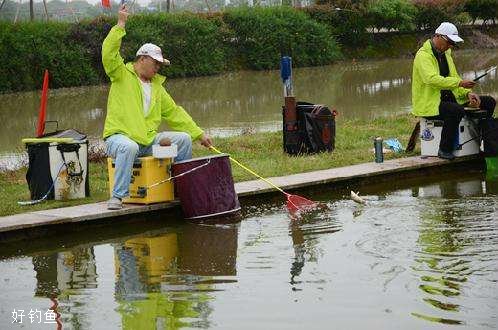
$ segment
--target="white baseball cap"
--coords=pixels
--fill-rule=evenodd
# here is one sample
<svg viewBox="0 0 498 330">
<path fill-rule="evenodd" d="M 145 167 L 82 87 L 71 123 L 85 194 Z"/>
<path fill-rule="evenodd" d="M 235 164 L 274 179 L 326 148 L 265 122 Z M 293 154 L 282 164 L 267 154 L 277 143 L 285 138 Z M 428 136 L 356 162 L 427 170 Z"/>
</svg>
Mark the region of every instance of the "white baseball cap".
<svg viewBox="0 0 498 330">
<path fill-rule="evenodd" d="M 154 44 L 150 43 L 146 43 L 139 48 L 136 54 L 136 56 L 145 55 L 145 56 L 149 56 L 156 60 L 157 61 L 162 63 L 165 65 L 169 65 L 171 62 L 167 59 L 163 58 L 162 52 L 160 47 Z"/>
<path fill-rule="evenodd" d="M 465 41 L 458 35 L 458 31 L 455 25 L 451 23 L 447 22 L 444 22 L 440 24 L 440 26 L 436 29 L 435 33 L 441 35 L 447 36 L 450 40 L 456 43 Z"/>
</svg>

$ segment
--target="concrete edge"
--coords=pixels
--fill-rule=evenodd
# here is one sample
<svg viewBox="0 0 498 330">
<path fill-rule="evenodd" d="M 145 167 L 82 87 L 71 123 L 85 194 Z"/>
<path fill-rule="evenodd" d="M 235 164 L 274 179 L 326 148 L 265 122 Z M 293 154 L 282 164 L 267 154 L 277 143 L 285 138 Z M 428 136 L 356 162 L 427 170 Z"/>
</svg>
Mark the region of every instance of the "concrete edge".
<svg viewBox="0 0 498 330">
<path fill-rule="evenodd" d="M 289 175 L 286 176 L 267 178 L 273 183 L 285 190 L 294 190 L 331 183 L 345 182 L 370 177 L 381 176 L 387 174 L 414 171 L 420 169 L 445 166 L 458 164 L 462 164 L 480 159 L 481 158 L 477 155 L 458 158 L 453 161 L 442 160 L 436 157 L 429 157 L 423 158 L 419 156 L 402 158 L 390 160 L 380 164 L 374 163 L 364 163 L 343 167 Z M 239 197 L 252 196 L 265 193 L 275 192 L 275 189 L 271 187 L 266 183 L 261 180 L 253 180 L 236 183 L 237 192 Z M 309 180 L 303 180 L 304 175 Z"/>
<path fill-rule="evenodd" d="M 434 157 L 423 158 L 419 156 L 395 159 L 380 163 L 365 163 L 349 166 L 296 174 L 285 176 L 267 178 L 273 183 L 285 190 L 293 190 L 337 182 L 346 182 L 363 178 L 410 171 L 425 168 L 445 166 L 479 160 L 479 155 L 474 155 L 455 159 L 451 162 Z M 176 201 L 145 205 L 127 204 L 122 210 L 107 210 L 105 202 L 101 202 L 25 213 L 8 216 L 0 217 L 0 233 L 33 228 L 43 226 L 73 223 L 106 219 L 148 212 L 157 211 L 179 207 L 181 202 Z M 254 180 L 235 183 L 235 190 L 240 198 L 276 192 L 275 188 L 270 186 L 262 180 Z"/>
</svg>

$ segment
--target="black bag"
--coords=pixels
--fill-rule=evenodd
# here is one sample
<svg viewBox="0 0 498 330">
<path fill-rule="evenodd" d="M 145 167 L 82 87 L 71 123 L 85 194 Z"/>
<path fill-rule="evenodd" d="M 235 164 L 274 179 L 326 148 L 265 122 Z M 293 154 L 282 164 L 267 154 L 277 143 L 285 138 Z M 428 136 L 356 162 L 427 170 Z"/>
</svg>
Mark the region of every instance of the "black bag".
<svg viewBox="0 0 498 330">
<path fill-rule="evenodd" d="M 480 122 L 482 135 L 484 148 L 484 157 L 493 157 L 498 156 L 498 118 L 488 118 Z"/>
<path fill-rule="evenodd" d="M 332 111 L 327 107 L 323 105 L 317 105 L 305 102 L 297 102 L 296 110 L 297 114 L 297 127 L 296 127 L 285 122 L 285 107 L 283 110 L 283 143 L 284 151 L 291 155 L 304 154 L 310 154 L 322 152 L 332 152 L 335 147 L 335 122 L 336 110 Z"/>
<path fill-rule="evenodd" d="M 47 199 L 54 199 L 54 193 L 53 189 L 49 189 L 53 183 L 52 177 L 50 171 L 49 143 L 38 143 L 34 144 L 28 144 L 27 149 L 29 160 L 29 166 L 26 175 L 26 179 L 29 187 L 31 199 L 34 200 L 42 198 L 48 190 L 49 192 Z"/>
</svg>

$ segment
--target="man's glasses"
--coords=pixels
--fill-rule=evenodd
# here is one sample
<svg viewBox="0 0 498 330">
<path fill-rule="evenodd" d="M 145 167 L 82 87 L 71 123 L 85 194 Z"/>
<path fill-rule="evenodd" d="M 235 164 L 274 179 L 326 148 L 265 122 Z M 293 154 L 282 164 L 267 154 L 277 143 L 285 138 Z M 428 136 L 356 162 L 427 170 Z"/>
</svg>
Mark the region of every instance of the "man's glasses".
<svg viewBox="0 0 498 330">
<path fill-rule="evenodd" d="M 441 35 L 441 39 L 442 38 L 451 46 L 456 46 L 456 43 L 447 37 L 448 36 Z"/>
</svg>

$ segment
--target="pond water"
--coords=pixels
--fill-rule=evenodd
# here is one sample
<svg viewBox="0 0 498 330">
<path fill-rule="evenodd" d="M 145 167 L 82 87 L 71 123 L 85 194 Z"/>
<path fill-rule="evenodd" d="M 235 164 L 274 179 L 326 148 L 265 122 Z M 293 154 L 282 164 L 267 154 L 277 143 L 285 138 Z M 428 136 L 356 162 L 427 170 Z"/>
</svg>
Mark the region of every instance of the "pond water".
<svg viewBox="0 0 498 330">
<path fill-rule="evenodd" d="M 296 220 L 291 219 L 279 194 L 268 199 L 265 204 L 252 206 L 245 203 L 240 223 L 199 224 L 185 223 L 175 217 L 153 217 L 92 229 L 34 240 L 29 243 L 0 243 L 0 329 L 37 328 L 55 329 L 44 313 L 55 304 L 64 329 L 162 329 L 185 328 L 248 329 L 399 329 L 402 324 L 403 329 L 494 329 L 498 323 L 498 182 L 486 180 L 479 172 L 419 180 L 401 180 L 384 185 L 353 187 L 369 201 L 362 207 L 347 198 L 349 191 L 333 192 L 324 188 L 319 194 L 307 193 L 307 197 L 325 202 L 329 208 Z M 29 310 L 41 311 L 40 323 L 30 323 Z M 12 324 L 14 310 L 18 315 L 24 310 L 23 324 Z"/>
<path fill-rule="evenodd" d="M 242 132 L 273 131 L 281 129 L 281 109 L 283 102 L 283 90 L 279 71 L 243 71 L 216 76 L 169 80 L 166 86 L 177 103 L 183 106 L 192 116 L 200 126 L 213 136 L 237 135 Z M 357 61 L 342 62 L 330 66 L 293 69 L 294 95 L 300 100 L 329 105 L 337 109 L 340 115 L 337 119 L 348 118 L 370 118 L 398 113 L 408 113 L 411 108 L 411 81 L 412 59 L 390 59 L 381 61 Z M 92 137 L 101 137 L 106 113 L 107 86 L 55 90 L 50 92 L 47 113 L 47 120 L 57 120 L 59 128 L 74 128 L 86 133 Z M 17 94 L 0 95 L 0 120 L 3 128 L 0 132 L 0 165 L 8 163 L 9 159 L 15 159 L 23 149 L 21 138 L 33 137 L 37 120 L 39 101 L 39 92 Z M 471 79 L 498 62 L 498 52 L 494 50 L 480 51 L 457 51 L 454 57 L 462 77 Z M 498 75 L 496 71 L 481 79 L 476 91 L 485 94 L 491 94 L 498 98 Z M 55 124 L 47 123 L 47 132 L 56 129 Z"/>
</svg>

